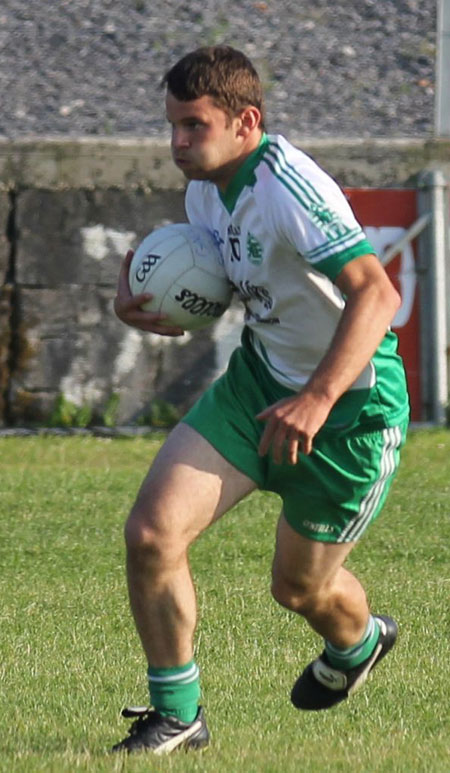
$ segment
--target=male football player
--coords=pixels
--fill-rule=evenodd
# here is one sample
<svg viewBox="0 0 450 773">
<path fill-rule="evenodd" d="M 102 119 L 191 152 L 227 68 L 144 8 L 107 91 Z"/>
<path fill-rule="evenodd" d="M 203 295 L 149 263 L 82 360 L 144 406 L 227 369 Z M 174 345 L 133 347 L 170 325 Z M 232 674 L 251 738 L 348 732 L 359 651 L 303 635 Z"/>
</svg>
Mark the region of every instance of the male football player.
<svg viewBox="0 0 450 773">
<path fill-rule="evenodd" d="M 182 58 L 165 76 L 167 119 L 171 127 L 173 161 L 187 177 L 186 210 L 189 221 L 211 231 L 221 248 L 226 271 L 245 307 L 241 346 L 232 354 L 227 371 L 206 392 L 168 436 L 141 487 L 126 526 L 127 570 L 130 604 L 148 664 L 151 709 L 126 713 L 136 717 L 128 737 L 114 749 L 169 751 L 179 746 L 200 747 L 208 743 L 208 731 L 200 701 L 199 670 L 192 650 L 197 611 L 187 554 L 189 546 L 205 529 L 256 488 L 277 492 L 282 500 L 273 565 L 272 594 L 279 603 L 302 616 L 324 641 L 323 652 L 303 670 L 293 687 L 290 699 L 298 709 L 321 710 L 345 700 L 394 645 L 398 626 L 388 615 L 371 614 L 361 582 L 343 566 L 348 554 L 381 510 L 398 464 L 409 414 L 404 373 L 390 325 L 401 301 L 337 184 L 310 158 L 282 137 L 266 133 L 261 83 L 250 61 L 240 52 L 224 45 L 196 50 Z M 129 253 L 121 269 L 114 309 L 121 321 L 145 331 L 176 337 L 184 331 L 164 324 L 163 316 L 141 310 L 147 295 L 131 296 L 128 284 Z"/>
</svg>

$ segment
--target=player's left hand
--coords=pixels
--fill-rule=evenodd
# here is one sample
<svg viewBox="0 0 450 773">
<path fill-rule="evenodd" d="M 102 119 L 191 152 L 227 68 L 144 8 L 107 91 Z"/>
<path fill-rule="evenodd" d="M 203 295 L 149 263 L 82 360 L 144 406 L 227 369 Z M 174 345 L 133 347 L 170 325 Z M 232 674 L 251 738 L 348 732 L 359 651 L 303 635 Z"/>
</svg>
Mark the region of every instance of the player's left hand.
<svg viewBox="0 0 450 773">
<path fill-rule="evenodd" d="M 300 394 L 279 401 L 258 414 L 256 419 L 267 422 L 261 439 L 258 451 L 260 456 L 264 456 L 271 448 L 275 464 L 281 464 L 284 456 L 288 463 L 293 465 L 297 463 L 299 451 L 305 454 L 310 454 L 313 447 L 313 439 L 325 422 L 332 406 L 329 401 L 319 396 L 310 394 L 306 390 Z"/>
<path fill-rule="evenodd" d="M 130 326 L 143 331 L 171 337 L 180 336 L 184 335 L 183 329 L 178 327 L 165 324 L 166 315 L 158 313 L 145 311 L 141 306 L 153 297 L 147 293 L 140 294 L 133 296 L 130 290 L 128 278 L 129 271 L 134 252 L 130 249 L 122 263 L 118 278 L 117 293 L 114 302 L 114 310 L 116 315 L 121 321 Z"/>
</svg>

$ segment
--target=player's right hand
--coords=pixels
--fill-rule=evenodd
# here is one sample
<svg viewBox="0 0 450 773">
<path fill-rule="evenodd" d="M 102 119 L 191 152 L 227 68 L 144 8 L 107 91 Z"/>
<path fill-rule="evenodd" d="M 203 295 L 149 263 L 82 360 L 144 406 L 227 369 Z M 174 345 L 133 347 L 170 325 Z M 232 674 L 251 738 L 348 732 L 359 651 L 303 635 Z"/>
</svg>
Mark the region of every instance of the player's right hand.
<svg viewBox="0 0 450 773">
<path fill-rule="evenodd" d="M 118 279 L 117 292 L 114 302 L 114 310 L 117 317 L 124 323 L 145 332 L 149 332 L 172 337 L 184 335 L 183 328 L 163 324 L 168 315 L 143 310 L 141 306 L 151 299 L 153 295 L 146 293 L 133 296 L 130 290 L 128 278 L 130 264 L 134 254 L 133 250 L 129 250 L 121 266 Z"/>
</svg>

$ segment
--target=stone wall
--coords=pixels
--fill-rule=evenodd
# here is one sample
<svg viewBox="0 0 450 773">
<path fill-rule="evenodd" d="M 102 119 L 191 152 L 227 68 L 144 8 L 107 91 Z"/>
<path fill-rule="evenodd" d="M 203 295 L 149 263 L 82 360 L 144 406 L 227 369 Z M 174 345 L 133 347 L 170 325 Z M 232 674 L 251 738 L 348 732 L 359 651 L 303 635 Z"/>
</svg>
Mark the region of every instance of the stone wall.
<svg viewBox="0 0 450 773">
<path fill-rule="evenodd" d="M 10 202 L 10 195 L 4 190 L 0 190 L 0 423 L 2 423 L 5 413 L 5 397 L 9 386 L 10 374 L 10 363 L 11 341 L 12 286 L 10 283 L 9 270 L 11 254 L 11 248 L 9 228 L 10 213 L 11 209 Z"/>
<path fill-rule="evenodd" d="M 177 341 L 139 333 L 122 325 L 114 315 L 112 305 L 120 263 L 128 248 L 137 244 L 146 233 L 169 218 L 174 221 L 185 220 L 182 192 L 153 192 L 113 190 L 55 190 L 29 189 L 16 194 L 14 211 L 14 267 L 6 307 L 10 302 L 9 324 L 5 319 L 5 350 L 10 349 L 9 370 L 7 362 L 4 376 L 6 392 L 3 419 L 16 424 L 46 421 L 51 414 L 57 395 L 62 394 L 76 405 L 90 404 L 100 416 L 113 394 L 120 394 L 118 421 L 127 422 L 135 418 L 151 398 L 174 392 L 173 381 L 179 386 L 176 402 L 182 410 L 196 389 L 187 374 L 190 362 L 202 355 L 205 368 L 214 361 L 208 334 L 198 335 L 181 346 Z"/>
<path fill-rule="evenodd" d="M 135 245 L 157 225 L 185 220 L 183 201 L 184 181 L 170 160 L 168 143 L 142 140 L 49 140 L 0 141 L 0 424 L 19 425 L 49 422 L 58 395 L 78 406 L 90 406 L 98 422 L 116 395 L 118 402 L 117 423 L 131 423 L 146 413 L 151 402 L 160 398 L 183 412 L 224 365 L 230 349 L 238 339 L 238 313 L 234 308 L 214 327 L 175 340 L 129 330 L 115 318 L 112 307 L 119 265 L 128 248 Z M 403 141 L 384 141 L 300 143 L 345 186 L 398 186 L 410 184 L 422 169 L 434 165 L 447 168 L 450 144 Z"/>
</svg>

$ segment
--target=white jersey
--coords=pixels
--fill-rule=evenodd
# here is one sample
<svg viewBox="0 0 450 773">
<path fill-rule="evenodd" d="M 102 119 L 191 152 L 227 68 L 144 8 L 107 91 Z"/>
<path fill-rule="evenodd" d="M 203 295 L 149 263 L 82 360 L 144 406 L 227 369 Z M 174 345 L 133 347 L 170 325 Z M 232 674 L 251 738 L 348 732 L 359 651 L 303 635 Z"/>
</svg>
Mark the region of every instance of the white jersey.
<svg viewBox="0 0 450 773">
<path fill-rule="evenodd" d="M 343 297 L 333 281 L 343 266 L 355 257 L 374 252 L 340 188 L 312 159 L 278 135 L 264 135 L 258 149 L 248 157 L 233 179 L 224 196 L 210 181 L 190 181 L 186 195 L 186 209 L 189 221 L 212 232 L 220 246 L 226 271 L 245 306 L 245 323 L 251 331 L 251 343 L 275 379 L 284 386 L 297 390 L 307 381 L 328 349 L 345 304 Z M 374 384 L 376 374 L 370 362 L 352 388 L 368 388 Z"/>
</svg>

